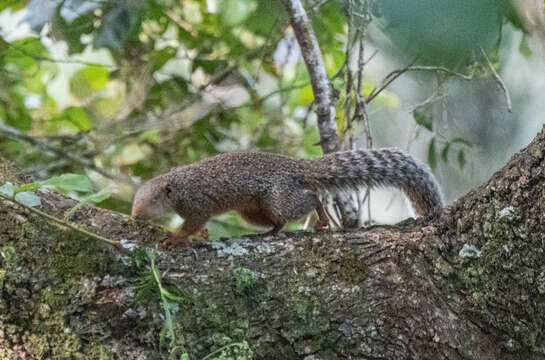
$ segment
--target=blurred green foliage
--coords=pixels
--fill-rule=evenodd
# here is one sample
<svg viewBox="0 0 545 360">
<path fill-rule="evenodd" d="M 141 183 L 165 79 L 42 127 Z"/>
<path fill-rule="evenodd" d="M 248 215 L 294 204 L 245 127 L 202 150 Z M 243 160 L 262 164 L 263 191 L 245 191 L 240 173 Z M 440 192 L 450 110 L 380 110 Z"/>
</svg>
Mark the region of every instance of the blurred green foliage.
<svg viewBox="0 0 545 360">
<path fill-rule="evenodd" d="M 384 0 L 379 2 L 375 12 L 381 20 L 383 28 L 389 38 L 398 45 L 400 50 L 413 57 L 417 56 L 429 64 L 453 66 L 461 62 L 471 61 L 472 52 L 481 48 L 487 51 L 493 50 L 499 43 L 501 35 L 501 29 L 508 14 L 514 16 L 510 0 L 459 0 L 455 1 L 447 0 Z"/>
<path fill-rule="evenodd" d="M 13 13 L 26 12 L 23 21 L 32 29 L 26 36 L 12 37 L 7 29 L 0 33 L 0 122 L 50 145 L 46 147 L 0 132 L 0 155 L 15 161 L 38 180 L 67 173 L 80 173 L 90 170 L 89 163 L 101 168 L 121 182 L 149 178 L 176 165 L 189 163 L 219 152 L 235 150 L 266 150 L 304 157 L 320 155 L 319 134 L 309 114 L 313 96 L 305 66 L 300 60 L 293 66 L 283 64 L 295 53 L 292 34 L 281 2 L 266 0 L 64 0 L 40 1 L 6 0 L 0 3 L 0 11 Z M 405 55 L 417 56 L 420 63 L 454 66 L 471 66 L 471 54 L 480 47 L 493 52 L 499 45 L 501 24 L 518 21 L 507 1 L 386 0 L 382 1 L 356 1 L 356 10 L 369 17 Z M 344 68 L 347 37 L 347 1 L 306 1 L 324 57 L 328 73 L 332 76 Z M 451 144 L 457 144 L 459 166 L 465 165 L 464 143 L 459 140 L 431 145 L 428 159 L 433 167 L 441 159 L 447 162 Z M 385 91 L 370 105 L 372 109 L 397 108 L 402 102 L 394 92 Z M 341 75 L 333 81 L 339 96 L 337 116 L 341 130 L 348 124 L 344 117 L 345 81 Z M 127 211 L 132 193 L 129 187 L 103 203 L 108 207 Z M 415 122 L 430 131 L 434 131 L 431 116 L 422 110 L 414 113 Z M 380 81 L 371 74 L 364 73 L 363 95 L 367 96 Z M 106 187 L 108 180 L 92 175 L 98 187 Z M 212 226 L 219 234 L 228 226 L 221 222 Z M 237 222 L 229 213 L 223 219 L 232 224 Z M 528 46 L 521 43 L 521 52 L 528 54 Z"/>
</svg>

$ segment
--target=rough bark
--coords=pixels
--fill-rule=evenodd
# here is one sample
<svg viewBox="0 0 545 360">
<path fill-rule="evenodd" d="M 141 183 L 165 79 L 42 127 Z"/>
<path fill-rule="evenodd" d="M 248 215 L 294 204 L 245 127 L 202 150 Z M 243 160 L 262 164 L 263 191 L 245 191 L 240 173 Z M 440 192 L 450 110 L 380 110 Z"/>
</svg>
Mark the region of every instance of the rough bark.
<svg viewBox="0 0 545 360">
<path fill-rule="evenodd" d="M 190 359 L 201 359 L 222 346 L 237 342 L 247 344 L 257 359 L 545 359 L 544 321 L 545 317 L 545 130 L 525 149 L 519 153 L 487 183 L 474 190 L 432 219 L 407 220 L 397 225 L 379 226 L 346 233 L 285 232 L 275 237 L 250 236 L 157 254 L 165 285 L 176 286 L 184 298 L 173 318 L 178 357 L 186 351 Z M 8 203 L 0 201 L 0 358 L 53 359 L 155 359 L 168 357 L 168 349 L 160 334 L 164 321 L 158 297 L 141 295 L 146 274 L 138 270 L 139 252 L 121 256 L 115 249 L 58 228 Z M 95 208 L 83 208 L 75 214 L 77 223 L 112 239 L 132 241 L 142 247 L 155 242 L 160 232 L 148 225 L 134 222 L 126 216 Z M 60 216 L 73 202 L 51 191 L 42 194 L 44 211 Z M 0 181 L 16 180 L 16 173 L 3 162 Z M 231 346 L 231 359 L 250 359 L 249 353 Z M 479 251 L 468 251 L 468 245 Z"/>
</svg>

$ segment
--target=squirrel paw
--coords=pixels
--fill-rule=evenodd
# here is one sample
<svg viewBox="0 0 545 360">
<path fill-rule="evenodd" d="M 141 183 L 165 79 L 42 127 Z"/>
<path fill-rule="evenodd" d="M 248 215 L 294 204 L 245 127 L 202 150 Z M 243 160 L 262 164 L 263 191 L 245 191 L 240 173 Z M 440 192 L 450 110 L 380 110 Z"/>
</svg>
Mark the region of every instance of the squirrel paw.
<svg viewBox="0 0 545 360">
<path fill-rule="evenodd" d="M 167 232 L 159 242 L 161 248 L 165 249 L 166 250 L 171 250 L 177 247 L 181 247 L 186 246 L 189 244 L 188 239 L 187 237 L 181 236 L 178 234 L 170 232 Z"/>
</svg>

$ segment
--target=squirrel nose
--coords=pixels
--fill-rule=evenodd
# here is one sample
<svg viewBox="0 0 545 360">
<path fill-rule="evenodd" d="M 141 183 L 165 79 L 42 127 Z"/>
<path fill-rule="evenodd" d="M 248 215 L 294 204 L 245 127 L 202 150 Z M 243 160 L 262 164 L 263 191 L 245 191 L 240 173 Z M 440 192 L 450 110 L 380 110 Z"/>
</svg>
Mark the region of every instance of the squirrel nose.
<svg viewBox="0 0 545 360">
<path fill-rule="evenodd" d="M 135 219 L 139 219 L 142 218 L 142 213 L 137 208 L 133 207 L 131 213 L 131 217 Z"/>
</svg>

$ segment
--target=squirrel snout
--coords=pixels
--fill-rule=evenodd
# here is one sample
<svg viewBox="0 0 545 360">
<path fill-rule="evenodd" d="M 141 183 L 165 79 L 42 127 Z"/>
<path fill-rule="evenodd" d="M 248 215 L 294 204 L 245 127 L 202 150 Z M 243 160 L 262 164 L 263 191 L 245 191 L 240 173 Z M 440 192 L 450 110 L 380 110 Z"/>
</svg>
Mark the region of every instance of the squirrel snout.
<svg viewBox="0 0 545 360">
<path fill-rule="evenodd" d="M 137 206 L 133 206 L 132 208 L 131 215 L 132 218 L 140 220 L 144 218 L 144 215 L 142 211 Z"/>
</svg>

